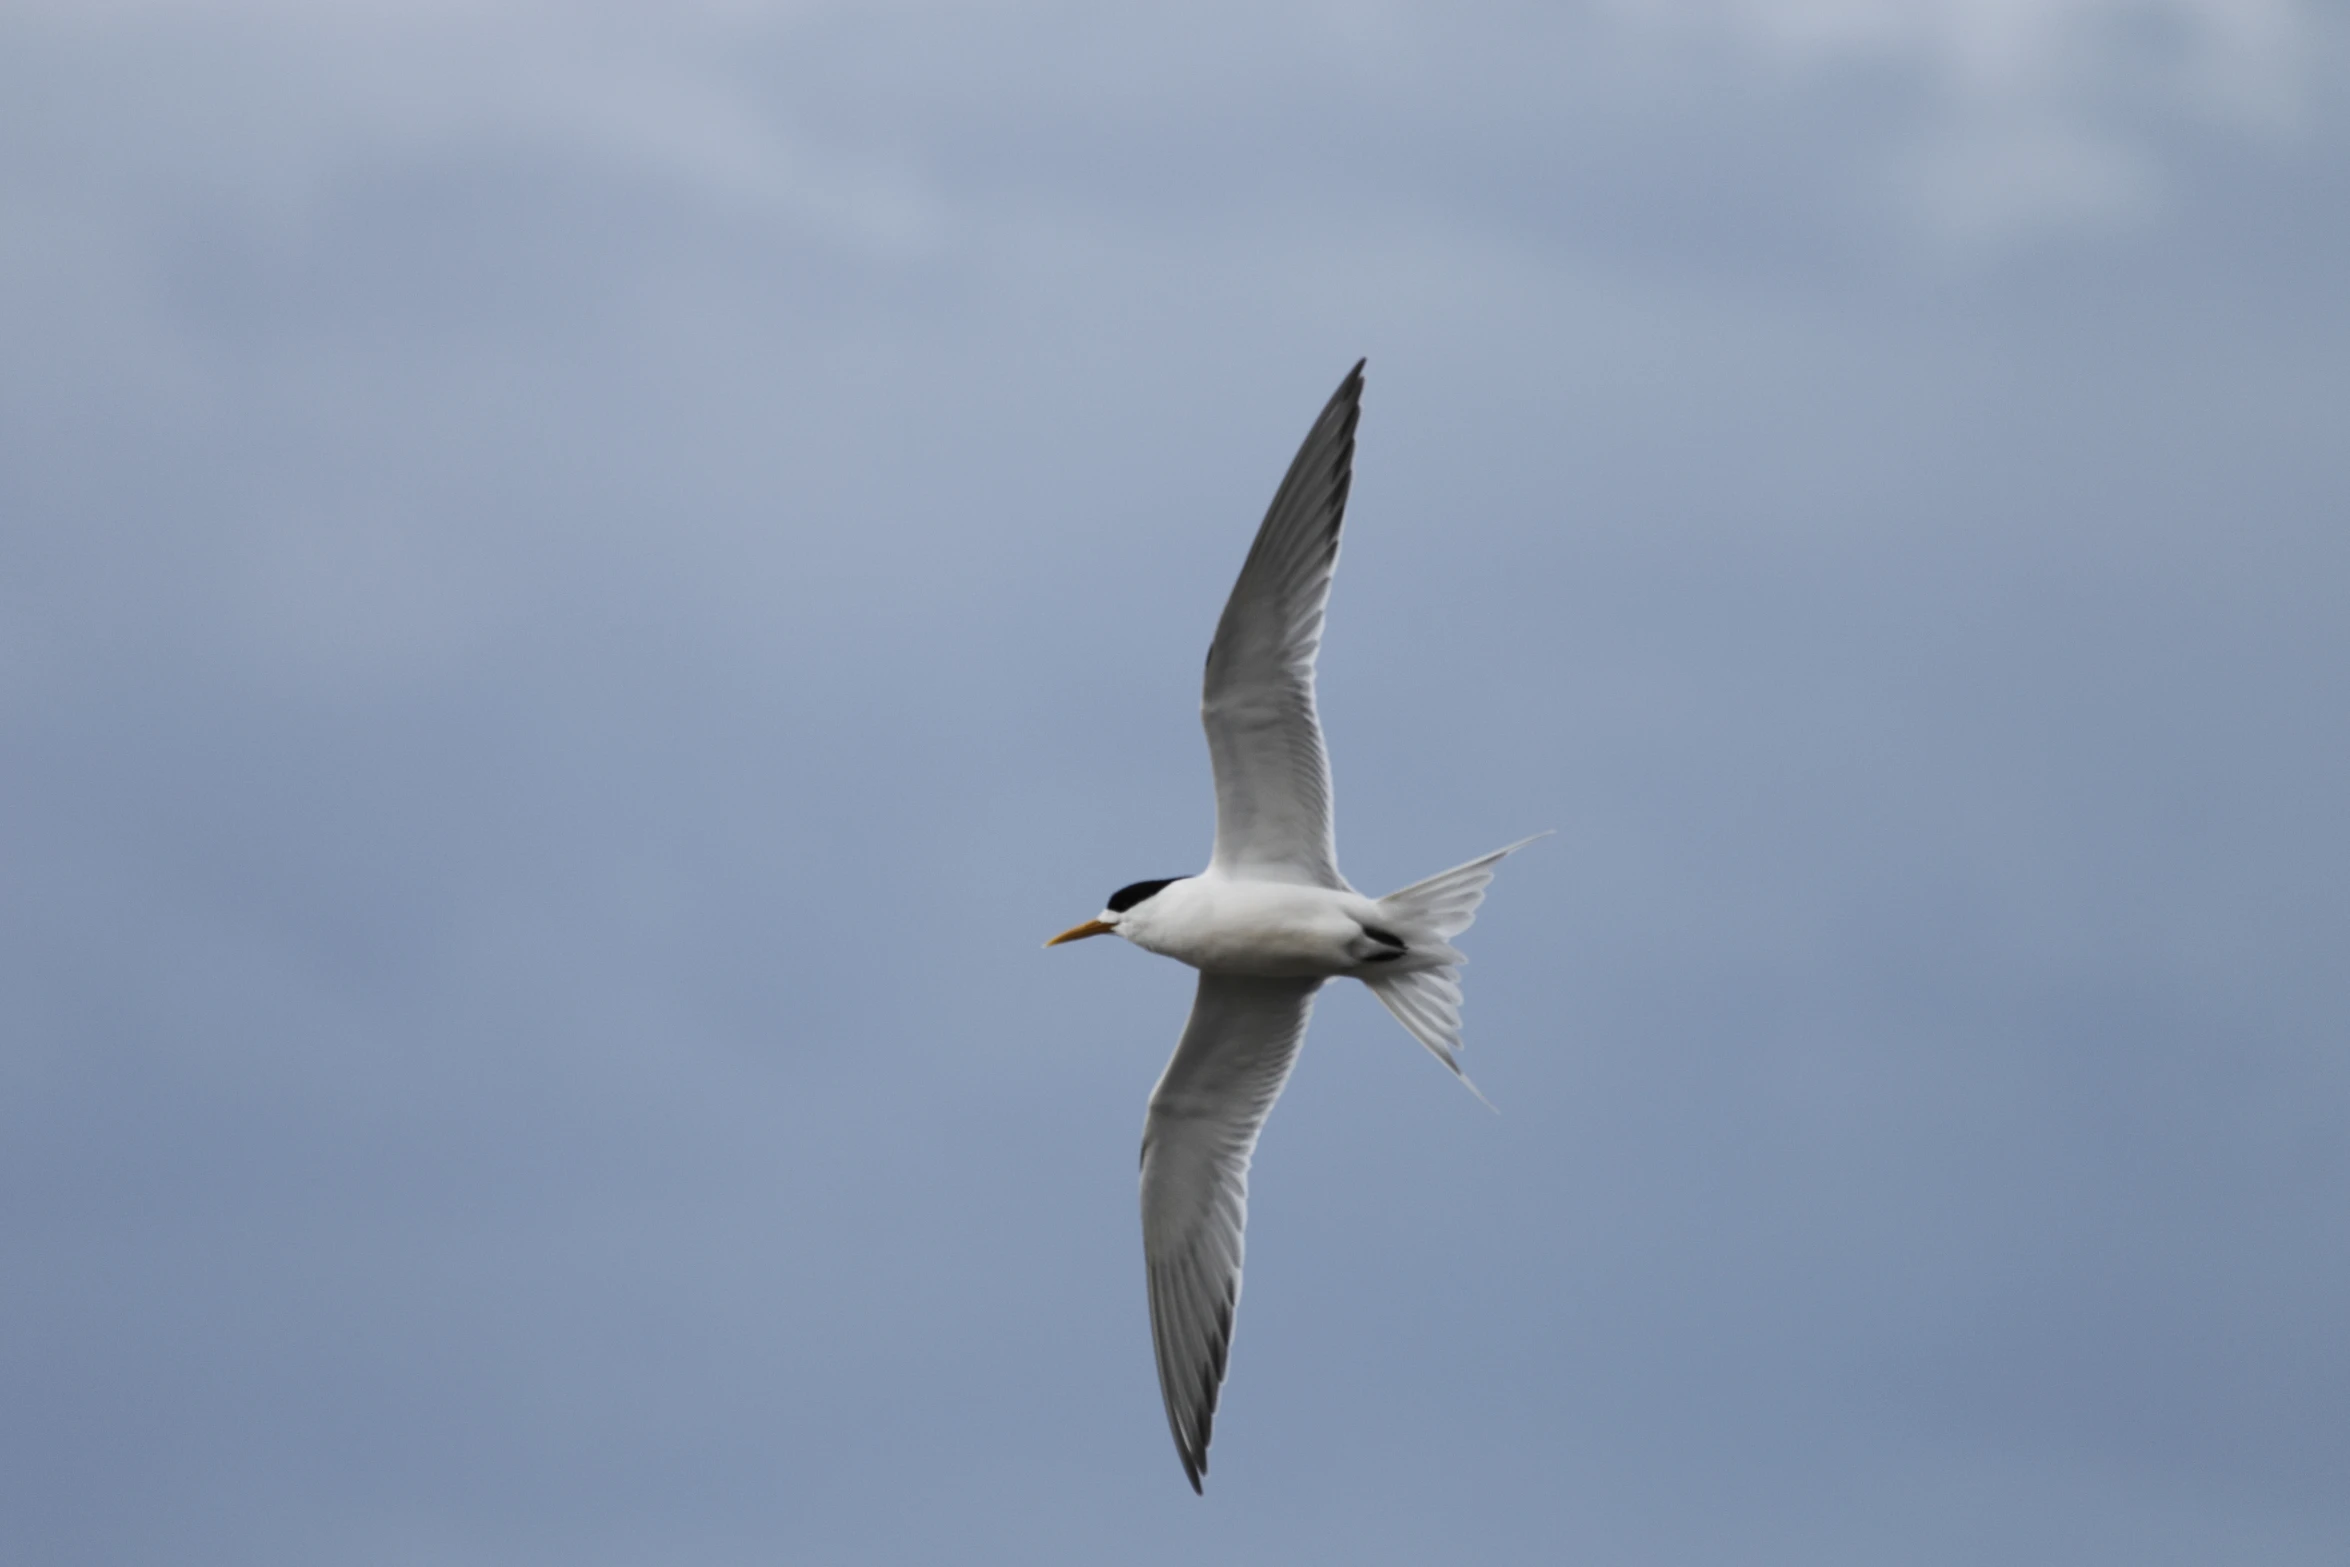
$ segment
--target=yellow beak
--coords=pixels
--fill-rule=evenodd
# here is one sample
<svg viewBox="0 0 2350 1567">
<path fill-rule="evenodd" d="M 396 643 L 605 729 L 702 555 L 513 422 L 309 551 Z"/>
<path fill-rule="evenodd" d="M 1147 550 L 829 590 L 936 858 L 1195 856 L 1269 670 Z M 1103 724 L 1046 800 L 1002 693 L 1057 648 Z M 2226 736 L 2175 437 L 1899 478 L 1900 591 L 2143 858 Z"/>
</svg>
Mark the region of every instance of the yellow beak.
<svg viewBox="0 0 2350 1567">
<path fill-rule="evenodd" d="M 1113 932 L 1114 927 L 1097 919 L 1085 922 L 1055 936 L 1044 944 L 1048 947 Z"/>
</svg>

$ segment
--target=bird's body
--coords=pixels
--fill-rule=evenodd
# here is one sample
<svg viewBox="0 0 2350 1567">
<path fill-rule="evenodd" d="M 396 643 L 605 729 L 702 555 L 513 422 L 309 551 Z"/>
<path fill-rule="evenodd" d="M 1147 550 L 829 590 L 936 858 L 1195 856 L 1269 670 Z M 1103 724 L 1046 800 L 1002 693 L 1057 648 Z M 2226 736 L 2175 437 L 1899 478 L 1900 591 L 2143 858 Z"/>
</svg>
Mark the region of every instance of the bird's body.
<svg viewBox="0 0 2350 1567">
<path fill-rule="evenodd" d="M 1048 941 L 1047 946 L 1107 933 L 1200 970 L 1192 1017 L 1150 1100 L 1142 1148 L 1141 1203 L 1154 1344 L 1168 1421 L 1190 1483 L 1199 1490 L 1240 1288 L 1249 1162 L 1261 1128 L 1294 1063 L 1317 991 L 1331 978 L 1361 979 L 1411 1034 L 1461 1078 L 1457 935 L 1468 927 L 1499 862 L 1521 842 L 1375 900 L 1356 892 L 1337 871 L 1327 759 L 1315 705 L 1314 672 L 1348 490 L 1363 378 L 1359 362 L 1316 420 L 1275 497 L 1225 608 L 1209 653 L 1201 705 L 1219 801 L 1212 862 L 1198 875 L 1135 883 L 1114 893 L 1102 914 Z"/>
<path fill-rule="evenodd" d="M 1411 952 L 1374 901 L 1355 892 L 1230 877 L 1212 870 L 1176 881 L 1126 914 L 1117 933 L 1135 945 L 1207 972 L 1267 978 L 1330 978 L 1429 966 L 1444 960 Z"/>
</svg>

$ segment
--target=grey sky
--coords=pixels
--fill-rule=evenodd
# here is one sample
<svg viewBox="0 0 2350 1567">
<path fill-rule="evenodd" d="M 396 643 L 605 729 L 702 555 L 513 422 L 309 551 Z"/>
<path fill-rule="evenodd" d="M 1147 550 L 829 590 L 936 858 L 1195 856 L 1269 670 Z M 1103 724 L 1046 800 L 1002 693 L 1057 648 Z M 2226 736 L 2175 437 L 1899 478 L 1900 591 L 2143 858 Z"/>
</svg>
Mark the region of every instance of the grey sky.
<svg viewBox="0 0 2350 1567">
<path fill-rule="evenodd" d="M 18 3 L 0 21 L 0 1557 L 38 1563 L 1030 1561 L 2338 1563 L 2350 1547 L 2350 995 L 2350 616 L 2350 59 L 2329 8 L 2286 0 L 1191 6 L 1182 19 L 1071 5 L 208 5 Z M 1537 829 L 1468 939 L 1471 1067 L 1504 1114 L 1486 1115 L 1364 996 L 1332 995 L 1258 1157 L 1248 1288 L 1206 1500 L 1182 1485 L 1151 1377 L 1132 1181 L 1144 1097 L 1182 1022 L 1188 976 L 1130 950 L 1037 948 L 1122 882 L 1196 868 L 1211 826 L 1195 681 L 1220 600 L 1294 442 L 1357 354 L 1371 377 L 1323 680 L 1348 875 L 1379 892 Z"/>
</svg>

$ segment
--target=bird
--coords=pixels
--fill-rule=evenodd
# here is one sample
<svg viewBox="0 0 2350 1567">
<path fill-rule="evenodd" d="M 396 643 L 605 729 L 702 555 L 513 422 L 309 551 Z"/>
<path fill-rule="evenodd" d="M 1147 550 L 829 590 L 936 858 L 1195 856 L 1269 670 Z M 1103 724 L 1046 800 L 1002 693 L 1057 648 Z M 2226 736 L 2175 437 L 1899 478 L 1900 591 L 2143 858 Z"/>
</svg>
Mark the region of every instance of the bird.
<svg viewBox="0 0 2350 1567">
<path fill-rule="evenodd" d="M 1337 868 L 1329 761 L 1316 706 L 1316 667 L 1349 491 L 1367 361 L 1358 361 L 1316 418 L 1274 496 L 1223 610 L 1206 659 L 1201 712 L 1214 774 L 1217 825 L 1209 864 L 1198 874 L 1132 882 L 1113 893 L 1099 915 L 1049 938 L 1047 948 L 1107 934 L 1199 970 L 1194 1004 L 1178 1044 L 1149 1098 L 1140 1154 L 1140 1205 L 1156 1368 L 1171 1434 L 1191 1489 L 1203 1494 L 1211 1433 L 1227 1366 L 1242 1278 L 1249 1166 L 1262 1128 L 1297 1059 L 1317 992 L 1332 978 L 1359 979 L 1419 1043 L 1476 1094 L 1462 1067 L 1458 936 L 1470 925 L 1500 862 L 1543 832 L 1376 899 L 1357 893 Z"/>
</svg>

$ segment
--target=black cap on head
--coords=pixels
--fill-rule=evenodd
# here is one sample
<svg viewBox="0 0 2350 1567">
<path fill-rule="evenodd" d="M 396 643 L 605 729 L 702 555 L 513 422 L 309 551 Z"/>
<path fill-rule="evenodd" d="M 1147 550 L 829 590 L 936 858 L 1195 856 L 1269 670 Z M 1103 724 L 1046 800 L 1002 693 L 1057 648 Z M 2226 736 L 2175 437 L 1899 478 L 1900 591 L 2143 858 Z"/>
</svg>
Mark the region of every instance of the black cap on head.
<svg viewBox="0 0 2350 1567">
<path fill-rule="evenodd" d="M 1109 897 L 1107 907 L 1110 912 L 1123 913 L 1147 900 L 1172 883 L 1187 878 L 1175 877 L 1134 883 L 1120 889 Z"/>
</svg>

